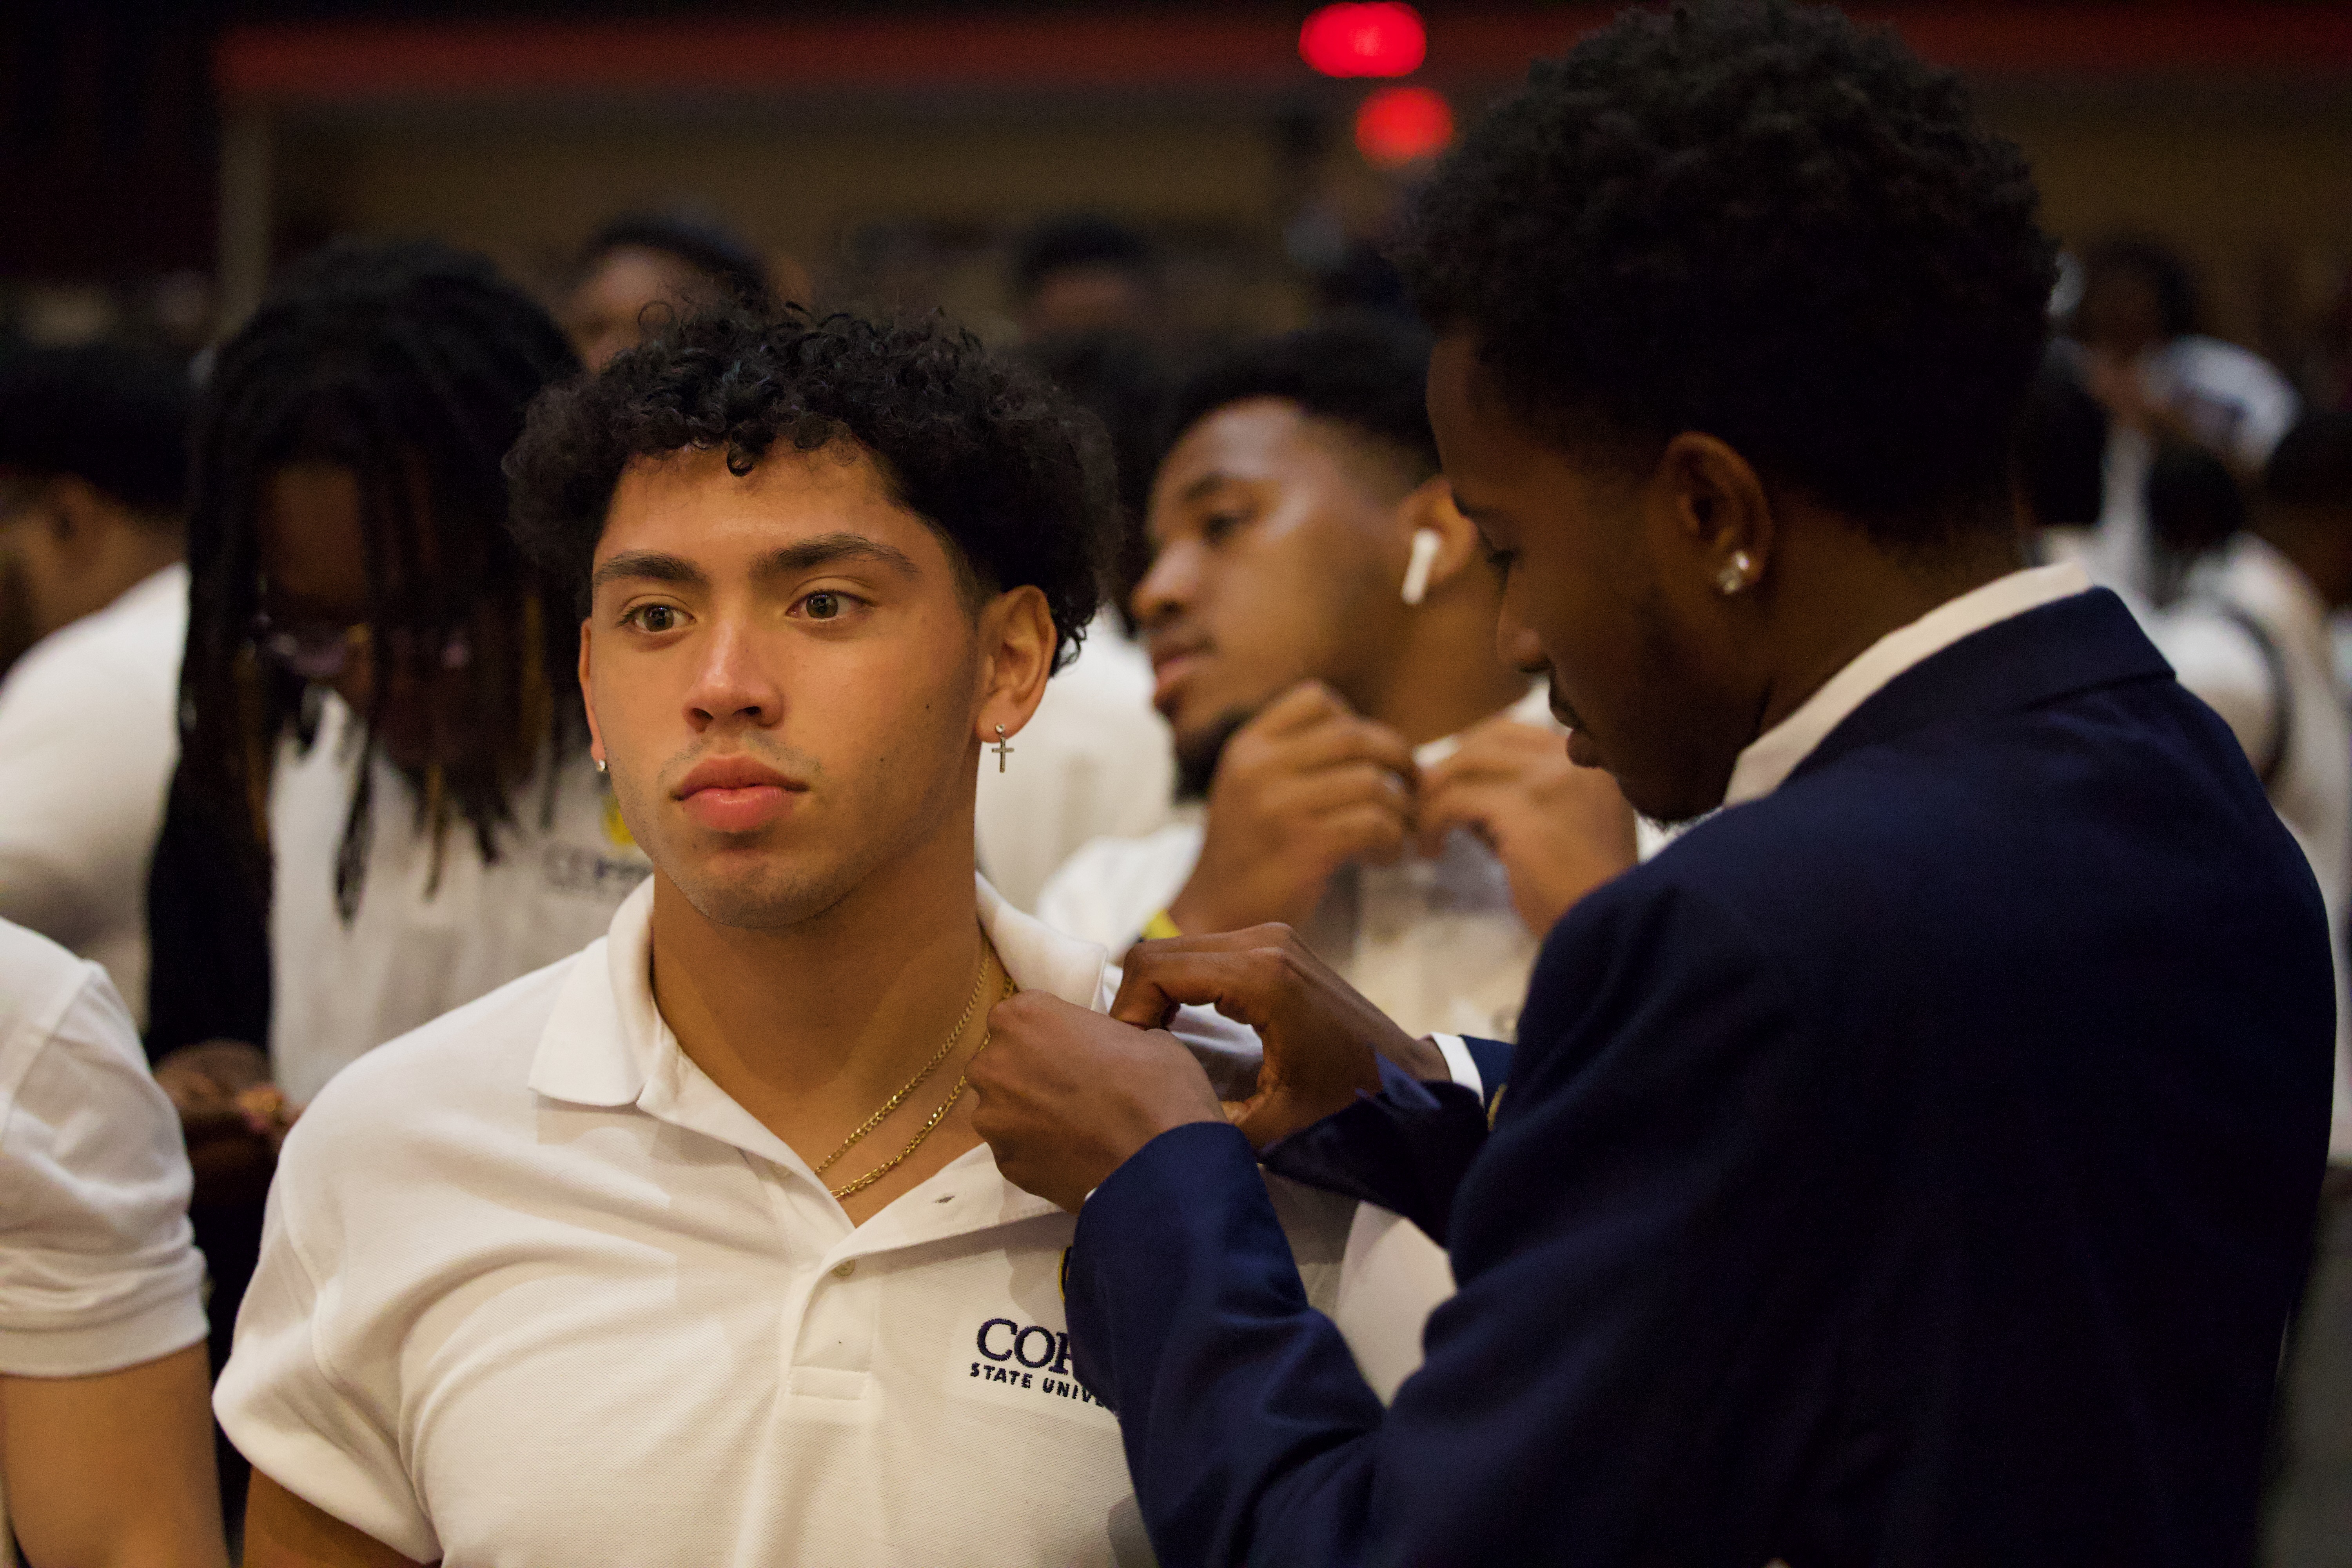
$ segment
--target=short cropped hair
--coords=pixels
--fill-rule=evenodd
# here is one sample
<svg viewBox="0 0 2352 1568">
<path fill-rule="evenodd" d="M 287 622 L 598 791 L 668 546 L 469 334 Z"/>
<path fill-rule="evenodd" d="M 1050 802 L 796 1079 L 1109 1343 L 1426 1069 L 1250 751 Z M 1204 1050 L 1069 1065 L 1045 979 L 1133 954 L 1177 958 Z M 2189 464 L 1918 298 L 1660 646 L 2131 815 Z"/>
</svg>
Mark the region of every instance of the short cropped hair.
<svg viewBox="0 0 2352 1568">
<path fill-rule="evenodd" d="M 1066 662 L 1099 604 L 1098 561 L 1118 519 L 1110 461 L 1100 424 L 1027 367 L 935 321 L 886 324 L 787 307 L 770 315 L 728 310 L 699 314 L 617 357 L 599 374 L 548 389 L 531 405 L 523 434 L 505 461 L 512 492 L 511 529 L 522 548 L 586 603 L 593 560 L 615 487 L 631 461 L 690 450 L 723 450 L 733 471 L 748 474 L 775 446 L 807 454 L 846 441 L 876 462 L 898 500 L 932 527 L 971 580 L 997 590 L 1034 584 L 1045 595 Z"/>
<path fill-rule="evenodd" d="M 1162 454 L 1190 427 L 1219 409 L 1253 398 L 1275 398 L 1293 403 L 1310 418 L 1333 422 L 1397 457 L 1415 483 L 1438 472 L 1441 464 L 1426 406 L 1425 388 L 1430 351 L 1429 336 L 1415 326 L 1360 315 L 1244 343 L 1196 368 L 1172 397 Z"/>
<path fill-rule="evenodd" d="M 1738 448 L 1761 473 L 1849 515 L 1882 545 L 1931 547 L 1963 531 L 2006 529 L 2005 462 L 2012 425 L 2042 348 L 2055 261 L 2025 162 L 2015 147 L 1978 129 L 1957 78 L 1922 65 L 1888 33 L 1860 29 L 1831 6 L 1766 2 L 1629 11 L 1561 58 L 1537 64 L 1524 88 L 1469 132 L 1415 204 L 1398 256 L 1427 320 L 1468 335 L 1498 389 L 1564 447 L 1590 445 L 1625 461 L 1686 429 L 1712 434 Z"/>
<path fill-rule="evenodd" d="M 135 511 L 176 521 L 185 503 L 188 435 L 194 392 L 186 368 L 164 357 L 108 343 L 29 350 L 0 361 L 0 467 L 43 477 L 74 476 Z"/>
</svg>

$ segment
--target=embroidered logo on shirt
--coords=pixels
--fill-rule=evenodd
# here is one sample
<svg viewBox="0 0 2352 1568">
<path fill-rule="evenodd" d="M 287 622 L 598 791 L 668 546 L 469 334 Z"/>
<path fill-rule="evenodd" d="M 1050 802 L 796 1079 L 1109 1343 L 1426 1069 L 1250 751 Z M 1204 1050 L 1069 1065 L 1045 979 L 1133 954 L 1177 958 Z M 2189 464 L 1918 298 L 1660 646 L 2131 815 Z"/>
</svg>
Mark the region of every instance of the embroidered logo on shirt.
<svg viewBox="0 0 2352 1568">
<path fill-rule="evenodd" d="M 1116 1416 L 1079 1381 L 1071 1366 L 1067 1331 L 1001 1315 L 984 1320 L 962 1344 L 962 1352 L 946 1380 L 948 1393 L 1001 1407 L 1008 1406 L 1116 1426 Z"/>
</svg>

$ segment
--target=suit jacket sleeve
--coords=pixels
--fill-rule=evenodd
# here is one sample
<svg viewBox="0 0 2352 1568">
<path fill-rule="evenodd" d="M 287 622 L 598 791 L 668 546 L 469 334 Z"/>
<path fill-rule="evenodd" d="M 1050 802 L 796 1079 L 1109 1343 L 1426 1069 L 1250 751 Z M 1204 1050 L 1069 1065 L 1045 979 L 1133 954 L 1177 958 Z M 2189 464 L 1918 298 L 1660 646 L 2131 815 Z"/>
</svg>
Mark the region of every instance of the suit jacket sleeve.
<svg viewBox="0 0 2352 1568">
<path fill-rule="evenodd" d="M 1591 897 L 1556 931 L 1538 965 L 1506 1101 L 1459 1187 L 1448 1247 L 1461 1290 L 1430 1320 L 1424 1364 L 1383 1411 L 1329 1321 L 1309 1309 L 1246 1144 L 1232 1129 L 1201 1123 L 1156 1139 L 1097 1190 L 1082 1212 L 1067 1277 L 1069 1317 L 1080 1373 L 1118 1410 L 1141 1510 L 1162 1564 L 1441 1564 L 1528 1561 L 1605 1564 L 1769 1559 L 1791 1476 L 1832 1385 L 1837 1282 L 1823 1259 L 1853 1256 L 1833 1233 L 1856 1222 L 1834 1176 L 1868 1092 L 1813 1037 L 1738 914 L 1707 897 L 1650 878 Z"/>
</svg>

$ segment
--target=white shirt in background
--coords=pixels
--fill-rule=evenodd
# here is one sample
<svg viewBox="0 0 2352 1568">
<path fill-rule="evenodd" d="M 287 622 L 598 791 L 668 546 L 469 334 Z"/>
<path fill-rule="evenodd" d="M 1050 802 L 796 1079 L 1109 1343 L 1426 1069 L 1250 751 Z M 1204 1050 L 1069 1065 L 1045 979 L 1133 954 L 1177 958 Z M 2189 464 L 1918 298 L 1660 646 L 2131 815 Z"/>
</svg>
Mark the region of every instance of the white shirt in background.
<svg viewBox="0 0 2352 1568">
<path fill-rule="evenodd" d="M 204 1268 L 186 1217 L 192 1181 L 175 1112 L 150 1075 L 129 1015 L 104 971 L 31 931 L 0 921 L 0 1376 L 79 1377 L 120 1371 L 179 1351 L 205 1338 L 206 1321 L 200 1295 Z M 7 1560 L 5 1499 L 0 1499 L 0 1561 Z"/>
<path fill-rule="evenodd" d="M 306 752 L 289 739 L 281 748 L 269 798 L 275 885 L 269 923 L 273 992 L 268 1048 L 277 1082 L 296 1104 L 308 1103 L 334 1074 L 373 1047 L 568 954 L 602 934 L 620 904 L 651 867 L 626 834 L 605 782 L 583 752 L 563 762 L 551 823 L 542 816 L 544 787 L 537 778 L 516 789 L 496 864 L 483 862 L 470 825 L 454 816 L 445 837 L 437 888 L 434 886 L 431 834 L 416 823 L 416 792 L 387 760 L 374 763 L 373 836 L 359 910 L 348 925 L 337 910 L 333 874 L 353 788 L 360 728 L 346 706 L 329 694 L 314 743 Z"/>
<path fill-rule="evenodd" d="M 1453 1033 L 1510 1041 L 1540 938 L 1517 916 L 1503 864 L 1475 835 L 1456 829 L 1433 860 L 1409 854 L 1395 866 L 1349 865 L 1337 873 L 1300 935 L 1323 960 L 1410 1034 Z M 1205 830 L 1202 810 L 1190 806 L 1183 819 L 1144 837 L 1101 839 L 1088 844 L 1049 880 L 1038 901 L 1039 917 L 1055 928 L 1118 951 L 1135 940 L 1150 918 L 1175 900 L 1200 858 Z M 1518 721 L 1558 731 L 1540 684 L 1506 713 Z M 1419 748 L 1415 761 L 1432 766 L 1459 743 L 1451 736 Z"/>
<path fill-rule="evenodd" d="M 2271 801 L 2310 863 L 2326 904 L 2337 973 L 2337 1059 L 2330 1153 L 2336 1162 L 2352 1161 L 2352 1014 L 2341 1004 L 2346 984 L 2345 921 L 2352 899 L 2352 722 L 2335 673 L 2328 607 L 2301 572 L 2273 547 L 2257 537 L 2242 534 L 2192 573 L 2183 599 L 2168 611 L 2142 613 L 2143 623 L 2188 689 L 2212 707 L 2229 725 L 2258 772 L 2277 760 L 2266 786 Z M 2247 627 L 2224 610 L 2251 619 L 2265 634 L 2287 680 L 2283 695 L 2274 681 L 2272 663 Z"/>
<path fill-rule="evenodd" d="M 1072 666 L 1051 679 L 1033 720 L 1013 742 L 1001 771 L 994 752 L 983 751 L 976 803 L 976 848 L 982 868 L 1004 899 L 1024 910 L 1033 910 L 1048 877 L 1083 845 L 1095 837 L 1146 835 L 1168 821 L 1173 807 L 1175 767 L 1170 727 L 1152 707 L 1153 678 L 1147 655 L 1125 636 L 1111 610 L 1097 615 Z"/>
<path fill-rule="evenodd" d="M 1006 1183 L 982 1144 L 856 1226 L 800 1155 L 710 1081 L 680 1050 L 651 995 L 649 886 L 624 903 L 604 940 L 367 1057 L 330 1086 L 290 1134 L 272 1196 L 262 1257 L 215 1403 L 224 1427 L 261 1472 L 408 1557 L 453 1564 L 634 1563 L 892 1568 L 1149 1563 L 1116 1421 L 1072 1375 L 1059 1273 L 1076 1218 Z M 1311 1299 L 1349 1323 L 1348 1293 L 1370 1294 L 1417 1323 L 1450 1285 L 1344 1255 L 1355 1204 L 1268 1177 Z M 1101 1012 L 1119 981 L 1100 949 L 1063 937 L 1012 909 L 982 882 L 977 912 L 1015 983 Z M 1255 1057 L 1255 1038 L 1214 1015 L 1187 1008 L 1176 1029 L 1211 1055 Z"/>
<path fill-rule="evenodd" d="M 2178 408 L 2202 440 L 2248 468 L 2262 465 L 2298 416 L 2299 400 L 2291 384 L 2266 361 L 2244 348 L 2210 337 L 2189 333 L 2148 353 L 2138 368 L 2142 384 L 2151 401 Z M 2103 511 L 2094 547 L 2093 575 L 2146 595 L 2155 587 L 2145 489 L 2156 447 L 2147 433 L 2117 426 L 2111 432 L 2105 463 Z"/>
<path fill-rule="evenodd" d="M 188 573 L 175 563 L 150 575 L 100 610 L 62 627 L 25 653 L 0 684 L 0 918 L 29 927 L 101 965 L 142 1026 L 147 996 L 146 880 L 177 751 L 178 682 L 187 619 Z"/>
</svg>

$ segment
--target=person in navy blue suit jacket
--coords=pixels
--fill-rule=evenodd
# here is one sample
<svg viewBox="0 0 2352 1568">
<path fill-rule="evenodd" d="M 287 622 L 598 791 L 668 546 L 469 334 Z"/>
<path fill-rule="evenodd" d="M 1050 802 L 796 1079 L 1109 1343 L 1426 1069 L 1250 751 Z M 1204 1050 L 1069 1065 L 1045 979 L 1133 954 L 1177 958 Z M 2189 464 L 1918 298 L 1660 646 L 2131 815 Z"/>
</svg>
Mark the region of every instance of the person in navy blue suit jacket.
<svg viewBox="0 0 2352 1568">
<path fill-rule="evenodd" d="M 1591 893 L 1549 934 L 1512 1048 L 1407 1038 L 1276 927 L 1142 944 L 1108 1020 L 1027 994 L 996 1009 L 975 1120 L 1009 1177 L 1081 1215 L 1064 1273 L 1076 1366 L 1119 1415 L 1142 1516 L 1164 1568 L 1198 1564 L 2013 1565 L 2246 1562 L 2281 1336 L 2299 1288 L 2326 1138 L 2333 1004 L 2326 921 L 2313 879 L 2222 724 L 2181 689 L 2118 601 L 2065 565 L 2021 571 L 2005 476 L 2009 431 L 2040 353 L 2052 258 L 2021 157 L 1972 126 L 1958 86 L 1827 8 L 1769 4 L 1628 15 L 1532 79 L 1468 137 L 1420 201 L 1402 261 L 1442 338 L 1428 391 L 1448 477 L 1506 577 L 1499 646 L 1550 686 L 1576 761 L 1608 769 L 1644 813 L 1699 822 L 1654 860 Z M 1276 1170 L 1397 1209 L 1447 1246 L 1460 1291 L 1429 1321 L 1423 1363 L 1385 1409 L 1302 1292 L 1253 1152 Z M 1226 1107 L 1158 1023 L 1174 1002 L 1210 1003 L 1259 1028 L 1267 1051 L 1255 1098 Z"/>
</svg>

